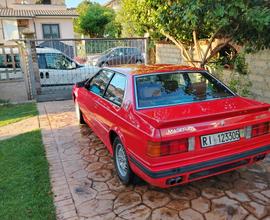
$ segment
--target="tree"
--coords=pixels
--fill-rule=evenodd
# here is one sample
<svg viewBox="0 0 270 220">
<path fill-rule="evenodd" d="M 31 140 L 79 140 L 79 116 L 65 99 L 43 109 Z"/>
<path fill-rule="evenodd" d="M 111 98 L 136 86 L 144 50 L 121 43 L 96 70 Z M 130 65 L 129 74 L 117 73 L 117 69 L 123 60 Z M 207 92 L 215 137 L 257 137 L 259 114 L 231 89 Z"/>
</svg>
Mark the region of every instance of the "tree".
<svg viewBox="0 0 270 220">
<path fill-rule="evenodd" d="M 251 50 L 258 50 L 270 47 L 270 9 L 269 2 L 265 0 L 186 0 L 121 0 L 122 8 L 119 14 L 119 20 L 124 24 L 128 24 L 136 34 L 142 34 L 147 32 L 151 35 L 155 35 L 160 34 L 174 43 L 182 51 L 184 59 L 194 65 L 198 65 L 204 67 L 219 51 L 230 43 L 234 43 L 242 45 Z M 193 48 L 196 52 L 198 60 L 194 60 L 189 50 Z M 217 39 L 224 39 L 221 43 L 213 48 L 213 42 Z M 207 46 L 203 49 L 199 41 L 205 38 Z"/>
<path fill-rule="evenodd" d="M 119 31 L 119 25 L 115 21 L 115 12 L 111 9 L 104 7 L 97 3 L 93 3 L 89 1 L 86 0 L 79 4 L 77 8 L 77 13 L 78 11 L 79 16 L 78 18 L 74 20 L 74 27 L 76 32 L 88 35 L 91 37 L 117 37 L 121 31 L 121 28 Z"/>
</svg>

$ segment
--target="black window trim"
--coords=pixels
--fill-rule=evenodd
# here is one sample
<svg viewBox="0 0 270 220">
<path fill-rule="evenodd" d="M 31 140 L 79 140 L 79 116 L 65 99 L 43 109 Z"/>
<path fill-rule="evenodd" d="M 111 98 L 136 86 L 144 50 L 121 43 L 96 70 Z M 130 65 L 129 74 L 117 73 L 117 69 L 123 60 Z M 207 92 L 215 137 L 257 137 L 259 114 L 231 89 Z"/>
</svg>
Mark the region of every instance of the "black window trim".
<svg viewBox="0 0 270 220">
<path fill-rule="evenodd" d="M 92 75 L 92 79 L 91 77 L 87 83 L 86 81 L 87 87 L 90 87 L 90 85 L 93 79 L 99 74 L 103 71 L 104 71 L 104 70 L 112 73 L 112 75 L 109 80 L 102 95 L 97 94 L 91 91 L 90 88 L 87 88 L 88 91 L 98 96 L 103 97 L 105 93 L 107 90 L 107 88 L 109 84 L 112 79 L 112 78 L 114 75 L 114 71 L 105 69 L 103 69 L 99 70 L 93 77 Z"/>
<path fill-rule="evenodd" d="M 135 75 L 133 79 L 134 91 L 133 90 L 135 97 L 135 104 L 136 110 L 142 110 L 146 109 L 159 108 L 173 106 L 179 105 L 190 104 L 195 103 L 193 102 L 179 103 L 167 105 L 150 106 L 144 107 L 139 107 L 138 103 L 137 88 L 137 84 L 136 79 L 140 77 L 161 74 L 175 73 L 179 72 L 184 73 L 205 73 L 205 74 L 210 76 L 211 77 L 218 83 L 222 84 L 228 91 L 232 93 L 232 96 L 223 98 L 232 98 L 236 96 L 238 96 L 238 94 L 232 91 L 228 86 L 223 83 L 213 75 L 207 71 L 205 70 L 174 70 L 176 71 L 164 72 L 158 72 L 149 74 L 145 74 Z M 204 102 L 209 101 L 216 100 L 218 99 L 212 99 L 210 100 L 203 100 L 199 102 Z M 219 99 L 221 98 L 217 98 Z"/>
<path fill-rule="evenodd" d="M 83 87 L 89 92 L 102 98 L 110 103 L 111 103 L 118 107 L 122 108 L 126 95 L 127 87 L 128 79 L 127 81 L 127 76 L 125 74 L 115 71 L 108 69 L 102 69 L 100 70 L 88 80 L 85 84 L 87 86 Z M 119 74 L 123 75 L 126 79 L 125 85 L 125 89 L 122 103 L 121 104 L 121 105 L 118 104 L 113 102 L 105 97 L 105 95 L 107 91 L 109 85 L 115 74 Z M 103 70 L 110 72 L 112 72 L 113 73 L 108 82 L 104 91 L 102 95 L 97 94 L 89 90 L 90 89 L 85 87 L 90 87 L 91 80 L 92 81 L 94 78 L 96 76 L 102 71 L 105 71 Z"/>
<path fill-rule="evenodd" d="M 107 85 L 104 93 L 102 96 L 104 99 L 110 102 L 119 107 L 122 107 L 125 97 L 126 93 L 127 83 L 127 76 L 125 74 L 113 71 L 114 72 L 113 75 Z M 108 99 L 105 95 L 112 80 L 116 74 L 117 74 L 121 75 L 125 77 L 125 82 L 124 93 L 123 100 L 120 105 L 117 103 L 113 102 L 113 101 Z"/>
</svg>

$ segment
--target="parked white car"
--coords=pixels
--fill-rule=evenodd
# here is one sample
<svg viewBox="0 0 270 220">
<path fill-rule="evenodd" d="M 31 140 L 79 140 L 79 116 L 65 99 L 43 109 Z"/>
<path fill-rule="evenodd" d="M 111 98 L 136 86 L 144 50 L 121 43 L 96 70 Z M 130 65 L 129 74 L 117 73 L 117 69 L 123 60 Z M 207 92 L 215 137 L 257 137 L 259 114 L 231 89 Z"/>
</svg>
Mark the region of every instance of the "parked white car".
<svg viewBox="0 0 270 220">
<path fill-rule="evenodd" d="M 38 61 L 40 78 L 41 86 L 45 87 L 48 86 L 60 86 L 71 85 L 75 83 L 83 80 L 98 72 L 99 68 L 94 66 L 84 65 L 78 64 L 77 62 L 70 58 L 60 51 L 52 48 L 39 48 L 38 46 L 37 51 Z M 0 50 L 0 79 L 4 79 L 7 77 L 6 74 L 7 70 L 9 73 L 9 79 L 22 78 L 22 73 L 20 69 L 20 61 L 18 53 L 18 49 L 13 49 L 14 58 L 16 65 L 16 74 L 11 63 L 12 61 L 12 57 L 9 51 L 5 50 L 5 56 Z"/>
</svg>

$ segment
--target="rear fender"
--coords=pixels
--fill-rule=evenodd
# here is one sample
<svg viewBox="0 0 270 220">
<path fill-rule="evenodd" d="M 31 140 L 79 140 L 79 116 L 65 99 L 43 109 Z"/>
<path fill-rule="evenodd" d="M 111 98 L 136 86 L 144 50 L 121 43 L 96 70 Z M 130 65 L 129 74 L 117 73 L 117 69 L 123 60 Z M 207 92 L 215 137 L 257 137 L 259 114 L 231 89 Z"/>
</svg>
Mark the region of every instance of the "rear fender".
<svg viewBox="0 0 270 220">
<path fill-rule="evenodd" d="M 119 128 L 118 127 L 115 127 L 111 128 L 109 133 L 112 131 L 114 131 L 120 139 L 126 150 L 128 152 L 127 146 L 126 144 L 126 140 L 123 134 Z M 109 148 L 110 153 L 113 155 L 113 148 L 112 144 L 114 143 L 110 144 L 110 146 L 108 146 Z M 110 137 L 109 138 L 110 140 Z"/>
</svg>

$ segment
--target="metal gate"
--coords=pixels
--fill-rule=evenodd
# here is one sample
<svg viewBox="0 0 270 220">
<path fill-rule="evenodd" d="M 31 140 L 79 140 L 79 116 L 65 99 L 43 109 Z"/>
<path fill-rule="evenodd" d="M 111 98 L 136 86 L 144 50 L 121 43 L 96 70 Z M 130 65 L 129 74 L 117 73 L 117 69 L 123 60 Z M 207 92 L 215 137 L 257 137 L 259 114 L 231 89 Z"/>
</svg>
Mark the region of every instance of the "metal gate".
<svg viewBox="0 0 270 220">
<path fill-rule="evenodd" d="M 31 62 L 28 69 L 29 75 L 34 75 L 35 83 L 31 85 L 36 88 L 35 95 L 38 101 L 45 101 L 71 99 L 71 93 L 72 85 L 89 77 L 97 72 L 101 67 L 112 66 L 127 64 L 138 64 L 147 63 L 147 38 L 132 38 L 110 39 L 97 39 L 56 39 L 50 40 L 29 40 L 26 44 L 26 48 Z"/>
</svg>

